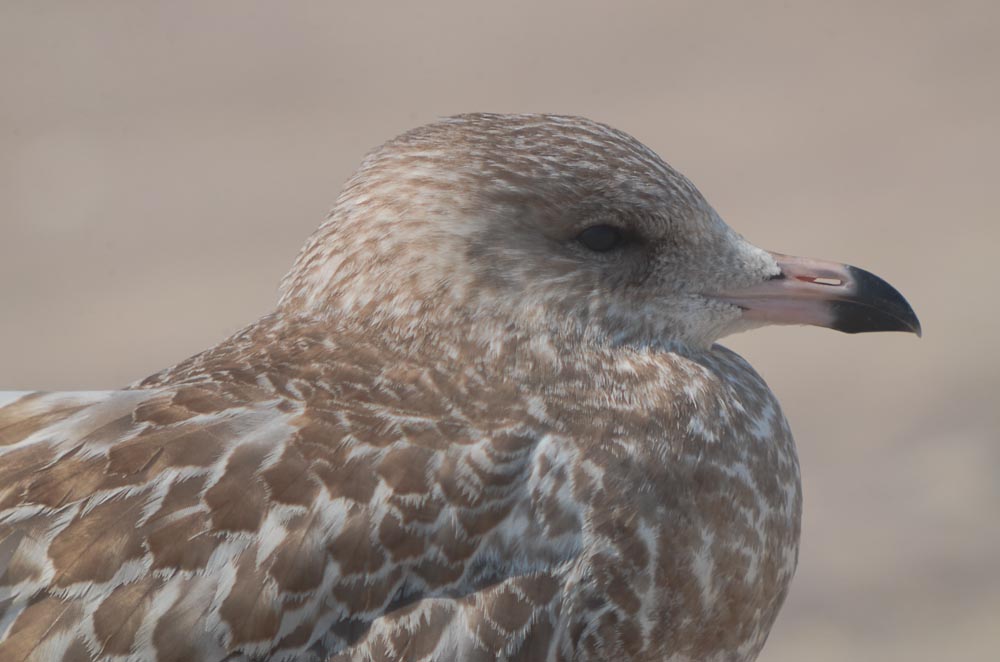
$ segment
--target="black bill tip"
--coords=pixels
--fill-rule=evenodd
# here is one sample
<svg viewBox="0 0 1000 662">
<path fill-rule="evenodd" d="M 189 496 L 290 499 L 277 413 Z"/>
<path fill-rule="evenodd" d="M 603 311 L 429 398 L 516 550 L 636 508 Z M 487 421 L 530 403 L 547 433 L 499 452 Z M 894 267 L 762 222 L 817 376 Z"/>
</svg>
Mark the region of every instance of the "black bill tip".
<svg viewBox="0 0 1000 662">
<path fill-rule="evenodd" d="M 867 271 L 849 265 L 847 269 L 851 282 L 847 294 L 830 303 L 834 317 L 832 328 L 847 333 L 894 331 L 909 332 L 921 336 L 922 332 L 920 323 L 912 308 L 900 292 L 883 279 Z"/>
</svg>

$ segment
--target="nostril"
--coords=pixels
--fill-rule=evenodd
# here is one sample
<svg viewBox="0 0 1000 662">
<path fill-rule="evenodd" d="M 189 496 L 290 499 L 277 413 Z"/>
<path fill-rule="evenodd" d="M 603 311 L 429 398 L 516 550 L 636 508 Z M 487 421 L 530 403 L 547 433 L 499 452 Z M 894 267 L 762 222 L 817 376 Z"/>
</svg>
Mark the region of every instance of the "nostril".
<svg viewBox="0 0 1000 662">
<path fill-rule="evenodd" d="M 844 284 L 843 279 L 828 277 L 814 277 L 800 276 L 796 279 L 805 282 L 809 282 L 814 284 L 830 286 L 840 286 Z"/>
</svg>

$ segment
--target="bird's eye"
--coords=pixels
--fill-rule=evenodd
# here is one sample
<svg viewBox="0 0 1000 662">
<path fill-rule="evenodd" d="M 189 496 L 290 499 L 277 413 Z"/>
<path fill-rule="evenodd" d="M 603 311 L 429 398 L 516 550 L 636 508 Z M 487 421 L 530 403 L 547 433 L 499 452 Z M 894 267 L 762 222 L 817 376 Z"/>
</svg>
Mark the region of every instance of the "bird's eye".
<svg viewBox="0 0 1000 662">
<path fill-rule="evenodd" d="M 610 225 L 601 224 L 592 226 L 585 229 L 577 236 L 577 240 L 589 250 L 597 252 L 608 252 L 620 246 L 624 241 L 624 234 L 620 229 Z"/>
</svg>

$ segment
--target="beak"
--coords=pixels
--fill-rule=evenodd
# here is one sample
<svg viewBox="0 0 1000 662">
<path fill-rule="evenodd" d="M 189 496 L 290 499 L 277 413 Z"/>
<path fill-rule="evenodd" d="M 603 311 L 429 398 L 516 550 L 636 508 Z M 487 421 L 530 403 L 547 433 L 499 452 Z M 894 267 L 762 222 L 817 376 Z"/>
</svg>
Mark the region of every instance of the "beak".
<svg viewBox="0 0 1000 662">
<path fill-rule="evenodd" d="M 743 319 L 772 324 L 805 324 L 825 327 L 848 333 L 884 331 L 905 331 L 921 336 L 921 326 L 910 305 L 898 291 L 881 278 L 869 272 L 850 265 L 771 253 L 781 272 L 760 284 L 719 294 L 712 297 L 743 308 Z"/>
</svg>

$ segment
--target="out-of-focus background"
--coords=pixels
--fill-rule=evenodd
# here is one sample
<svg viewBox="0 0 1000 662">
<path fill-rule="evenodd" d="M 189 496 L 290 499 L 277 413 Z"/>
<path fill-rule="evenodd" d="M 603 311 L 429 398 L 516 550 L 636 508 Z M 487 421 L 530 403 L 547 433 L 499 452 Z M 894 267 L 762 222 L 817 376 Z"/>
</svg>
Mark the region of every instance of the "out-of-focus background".
<svg viewBox="0 0 1000 662">
<path fill-rule="evenodd" d="M 209 346 L 270 309 L 278 280 L 366 150 L 411 126 L 462 111 L 548 111 L 586 115 L 631 132 L 692 178 L 729 223 L 763 248 L 860 264 L 887 278 L 906 294 L 924 322 L 925 338 L 885 333 L 851 337 L 813 328 L 770 328 L 726 342 L 749 358 L 779 395 L 799 441 L 806 503 L 799 574 L 761 660 L 790 661 L 994 659 L 1000 646 L 1000 290 L 997 181 L 1000 144 L 1000 5 L 994 1 L 897 2 L 559 2 L 279 3 L 243 1 L 0 3 L 0 389 L 93 389 L 120 386 Z"/>
</svg>

